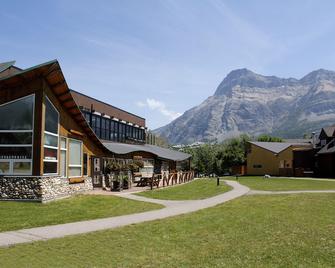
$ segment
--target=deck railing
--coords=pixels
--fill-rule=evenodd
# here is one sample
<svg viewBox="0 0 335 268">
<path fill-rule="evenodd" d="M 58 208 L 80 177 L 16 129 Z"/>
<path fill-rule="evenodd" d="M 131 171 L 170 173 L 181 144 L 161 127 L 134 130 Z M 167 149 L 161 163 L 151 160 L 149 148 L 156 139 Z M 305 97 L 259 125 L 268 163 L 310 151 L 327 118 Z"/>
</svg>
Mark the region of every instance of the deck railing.
<svg viewBox="0 0 335 268">
<path fill-rule="evenodd" d="M 153 189 L 154 187 L 158 188 L 160 187 L 164 187 L 177 184 L 185 183 L 190 181 L 194 179 L 194 171 L 187 171 L 185 172 L 177 172 L 171 173 L 165 172 L 158 174 L 153 174 L 153 175 L 149 181 L 150 188 Z"/>
</svg>

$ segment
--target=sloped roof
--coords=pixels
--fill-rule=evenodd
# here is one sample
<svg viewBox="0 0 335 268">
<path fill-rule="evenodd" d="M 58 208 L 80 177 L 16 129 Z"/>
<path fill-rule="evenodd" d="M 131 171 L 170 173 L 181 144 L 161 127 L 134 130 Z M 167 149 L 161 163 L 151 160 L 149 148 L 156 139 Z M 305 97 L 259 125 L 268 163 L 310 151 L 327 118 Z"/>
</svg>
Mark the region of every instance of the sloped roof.
<svg viewBox="0 0 335 268">
<path fill-rule="evenodd" d="M 2 72 L 7 69 L 9 68 L 15 64 L 15 61 L 12 61 L 8 62 L 0 63 L 0 72 Z"/>
<path fill-rule="evenodd" d="M 48 62 L 37 65 L 14 74 L 6 77 L 0 78 L 0 89 L 7 88 L 13 86 L 22 85 L 22 83 L 26 82 L 42 77 L 46 80 L 51 90 L 58 99 L 67 112 L 69 113 L 79 126 L 81 126 L 85 134 L 90 138 L 105 152 L 109 153 L 89 125 L 74 100 L 71 94 L 63 74 L 60 66 L 57 60 L 53 60 Z"/>
<path fill-rule="evenodd" d="M 335 133 L 335 126 L 328 126 L 330 127 L 325 127 L 322 129 L 327 136 L 328 137 L 333 137 Z"/>
<path fill-rule="evenodd" d="M 331 141 L 322 148 L 317 154 L 330 154 L 335 153 L 335 139 L 334 139 Z"/>
<path fill-rule="evenodd" d="M 249 142 L 252 144 L 270 151 L 274 153 L 279 153 L 284 150 L 290 147 L 291 146 L 303 146 L 307 147 L 312 145 L 308 143 L 297 143 L 279 142 Z"/>
<path fill-rule="evenodd" d="M 294 143 L 292 144 L 299 143 L 304 143 L 308 144 L 313 142 L 313 139 L 284 139 L 283 141 L 287 143 Z"/>
<path fill-rule="evenodd" d="M 111 142 L 105 142 L 103 145 L 113 153 L 118 154 L 126 154 L 136 152 L 148 152 L 153 154 L 161 158 L 169 160 L 178 161 L 182 161 L 187 159 L 191 157 L 191 155 L 181 152 L 169 149 L 163 148 L 158 146 L 146 144 L 143 145 L 127 144 Z"/>
</svg>

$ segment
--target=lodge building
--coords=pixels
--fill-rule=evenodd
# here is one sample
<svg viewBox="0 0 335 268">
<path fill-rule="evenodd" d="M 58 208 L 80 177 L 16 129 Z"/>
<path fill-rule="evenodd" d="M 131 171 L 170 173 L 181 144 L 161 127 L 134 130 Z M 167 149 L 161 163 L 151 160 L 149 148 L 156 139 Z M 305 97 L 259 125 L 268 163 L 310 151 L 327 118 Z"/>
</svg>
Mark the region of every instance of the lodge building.
<svg viewBox="0 0 335 268">
<path fill-rule="evenodd" d="M 276 176 L 314 177 L 329 178 L 335 178 L 335 126 L 331 126 L 322 128 L 319 135 L 314 134 L 311 140 L 306 139 L 287 142 L 248 142 L 247 159 L 247 175 L 264 175 L 266 174 Z"/>
<path fill-rule="evenodd" d="M 145 143 L 145 119 L 115 107 L 109 104 L 100 101 L 73 90 L 71 90 L 71 94 L 78 105 L 87 121 L 96 134 L 101 140 L 118 142 L 129 143 Z"/>
<path fill-rule="evenodd" d="M 146 130 L 145 119 L 75 91 L 69 89 L 58 61 L 54 60 L 26 69 L 21 69 L 15 66 L 15 62 L 0 63 L 0 200 L 26 199 L 31 200 L 46 201 L 93 189 L 102 185 L 107 161 L 131 161 L 136 158 L 144 160 L 144 168 L 146 172 L 153 173 L 184 171 L 190 171 L 190 155 L 145 143 Z"/>
<path fill-rule="evenodd" d="M 266 174 L 274 176 L 301 176 L 300 173 L 306 172 L 310 172 L 312 167 L 309 165 L 304 165 L 300 164 L 304 161 L 297 162 L 297 160 L 304 159 L 306 158 L 298 157 L 301 154 L 305 155 L 306 153 L 313 149 L 312 143 L 306 142 L 253 142 L 248 142 L 247 159 L 247 175 L 262 175 L 262 176 Z M 304 167 L 304 171 L 299 173 L 299 168 Z"/>
</svg>

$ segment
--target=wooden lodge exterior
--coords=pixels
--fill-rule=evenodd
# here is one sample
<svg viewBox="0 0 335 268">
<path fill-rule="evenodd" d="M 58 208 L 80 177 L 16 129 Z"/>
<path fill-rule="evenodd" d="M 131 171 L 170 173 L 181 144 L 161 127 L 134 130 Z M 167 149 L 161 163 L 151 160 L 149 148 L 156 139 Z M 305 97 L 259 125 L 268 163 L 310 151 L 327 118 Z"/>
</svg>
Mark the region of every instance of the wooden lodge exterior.
<svg viewBox="0 0 335 268">
<path fill-rule="evenodd" d="M 82 94 L 70 91 L 58 62 L 55 60 L 23 70 L 14 66 L 14 62 L 0 64 L 0 123 L 0 177 L 0 200 L 12 200 L 21 199 L 44 201 L 51 200 L 83 191 L 92 190 L 94 185 L 101 186 L 101 181 L 104 175 L 106 159 L 116 159 L 131 160 L 135 158 L 152 159 L 157 171 L 161 172 L 162 160 L 167 161 L 169 171 L 176 171 L 180 161 L 189 163 L 190 156 L 176 152 L 171 154 L 173 158 L 164 159 L 164 149 L 155 148 L 155 151 L 143 144 L 140 131 L 145 131 L 145 120 L 132 114 L 96 100 L 94 106 L 102 112 L 94 114 L 104 117 L 104 123 L 108 119 L 109 125 L 100 126 L 99 132 L 85 114 L 83 103 L 91 98 L 87 97 L 79 99 Z M 113 137 L 119 138 L 119 134 L 111 129 L 112 122 L 117 122 L 133 134 L 133 138 L 128 140 L 135 146 L 135 143 L 144 146 L 139 148 L 134 147 L 125 153 L 121 150 L 121 154 L 112 150 L 105 143 L 112 142 L 119 145 L 126 141 L 121 139 L 112 140 Z M 105 130 L 105 136 L 101 136 L 101 129 Z M 189 165 L 183 169 L 189 170 Z"/>
</svg>

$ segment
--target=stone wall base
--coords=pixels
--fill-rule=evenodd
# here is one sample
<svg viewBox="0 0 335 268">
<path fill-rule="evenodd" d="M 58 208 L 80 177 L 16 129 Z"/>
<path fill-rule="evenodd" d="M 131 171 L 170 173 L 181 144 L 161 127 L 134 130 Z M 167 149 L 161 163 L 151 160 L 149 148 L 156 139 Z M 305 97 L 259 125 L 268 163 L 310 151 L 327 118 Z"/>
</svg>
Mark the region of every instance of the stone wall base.
<svg viewBox="0 0 335 268">
<path fill-rule="evenodd" d="M 70 196 L 79 193 L 85 192 L 93 189 L 92 180 L 90 177 L 86 177 L 84 182 L 80 183 L 76 183 L 70 184 L 68 178 L 58 177 L 12 177 L 13 176 L 8 177 L 4 176 L 5 177 L 0 177 L 0 200 L 7 200 L 33 201 L 46 202 Z"/>
</svg>

